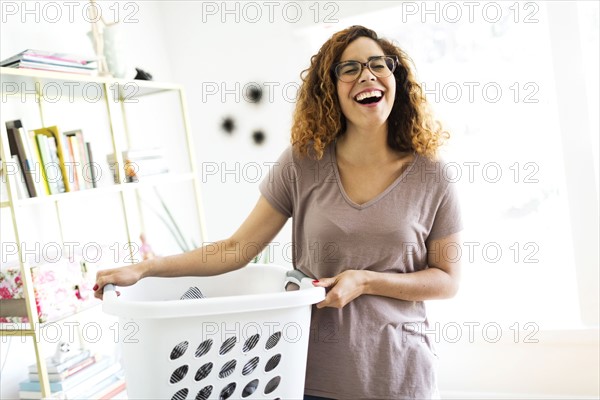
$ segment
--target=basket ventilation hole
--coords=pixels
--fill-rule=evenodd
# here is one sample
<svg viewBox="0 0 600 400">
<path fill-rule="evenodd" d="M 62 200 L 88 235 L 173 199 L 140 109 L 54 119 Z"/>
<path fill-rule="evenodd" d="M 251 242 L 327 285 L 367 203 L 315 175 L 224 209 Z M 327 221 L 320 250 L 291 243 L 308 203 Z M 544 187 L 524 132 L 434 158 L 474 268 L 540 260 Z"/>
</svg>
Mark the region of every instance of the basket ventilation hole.
<svg viewBox="0 0 600 400">
<path fill-rule="evenodd" d="M 280 362 L 281 358 L 281 354 L 278 354 L 270 358 L 266 364 L 265 368 L 265 372 L 269 372 L 277 367 Z"/>
<path fill-rule="evenodd" d="M 176 383 L 182 380 L 186 375 L 188 371 L 188 365 L 183 365 L 175 370 L 172 374 L 170 378 L 170 383 Z"/>
<path fill-rule="evenodd" d="M 264 393 L 267 394 L 271 393 L 272 392 L 279 386 L 281 379 L 281 377 L 280 376 L 276 376 L 267 383 Z"/>
<path fill-rule="evenodd" d="M 231 350 L 232 350 L 235 345 L 237 339 L 234 335 L 234 337 L 228 338 L 221 346 L 219 352 L 220 355 L 223 355 L 227 353 Z"/>
<path fill-rule="evenodd" d="M 236 365 L 236 360 L 231 360 L 224 364 L 219 373 L 219 378 L 224 378 L 230 375 L 234 372 Z"/>
<path fill-rule="evenodd" d="M 260 336 L 259 334 L 255 334 L 246 340 L 243 347 L 243 352 L 247 352 L 253 349 L 257 344 L 260 338 Z"/>
<path fill-rule="evenodd" d="M 213 340 L 212 339 L 208 339 L 208 340 L 203 341 L 198 347 L 195 352 L 195 357 L 198 358 L 208 353 L 210 350 L 213 344 Z"/>
<path fill-rule="evenodd" d="M 219 398 L 221 400 L 225 400 L 229 398 L 233 393 L 236 387 L 236 383 L 233 382 L 229 384 L 221 391 Z"/>
<path fill-rule="evenodd" d="M 186 388 L 180 390 L 174 394 L 171 400 L 185 400 L 187 396 L 188 392 L 188 389 Z"/>
<path fill-rule="evenodd" d="M 265 346 L 266 350 L 268 350 L 276 346 L 278 343 L 281 337 L 281 331 L 278 331 L 270 336 L 267 341 Z"/>
<path fill-rule="evenodd" d="M 254 379 L 245 386 L 242 393 L 242 397 L 247 397 L 251 395 L 255 392 L 257 388 L 259 383 L 259 379 Z"/>
<path fill-rule="evenodd" d="M 207 400 L 210 396 L 212 394 L 213 386 L 210 385 L 205 387 L 199 391 L 195 398 L 195 400 Z"/>
<path fill-rule="evenodd" d="M 248 375 L 254 371 L 257 366 L 259 362 L 259 357 L 255 357 L 245 364 L 242 371 L 242 375 Z"/>
<path fill-rule="evenodd" d="M 172 351 L 170 355 L 170 360 L 174 360 L 180 357 L 184 354 L 188 347 L 189 343 L 188 341 L 183 341 L 175 346 Z"/>
<path fill-rule="evenodd" d="M 195 375 L 195 381 L 199 381 L 207 377 L 210 373 L 212 371 L 213 365 L 210 361 L 209 363 L 202 365 L 197 371 Z"/>
</svg>

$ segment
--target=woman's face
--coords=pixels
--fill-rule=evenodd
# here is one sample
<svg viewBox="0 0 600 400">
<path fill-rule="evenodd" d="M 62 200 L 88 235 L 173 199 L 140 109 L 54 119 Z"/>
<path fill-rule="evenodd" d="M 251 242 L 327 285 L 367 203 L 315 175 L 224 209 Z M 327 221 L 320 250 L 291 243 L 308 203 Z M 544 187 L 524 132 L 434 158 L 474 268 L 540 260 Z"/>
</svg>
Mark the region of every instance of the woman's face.
<svg viewBox="0 0 600 400">
<path fill-rule="evenodd" d="M 354 127 L 362 129 L 373 129 L 379 127 L 386 122 L 391 112 L 395 97 L 396 85 L 394 74 L 384 78 L 377 77 L 365 66 L 358 78 L 353 82 L 348 83 L 337 79 L 337 92 L 342 112 L 347 120 L 348 128 Z M 353 60 L 363 63 L 367 62 L 370 57 L 384 55 L 383 51 L 374 40 L 364 37 L 360 37 L 349 44 L 342 54 L 340 62 Z"/>
</svg>

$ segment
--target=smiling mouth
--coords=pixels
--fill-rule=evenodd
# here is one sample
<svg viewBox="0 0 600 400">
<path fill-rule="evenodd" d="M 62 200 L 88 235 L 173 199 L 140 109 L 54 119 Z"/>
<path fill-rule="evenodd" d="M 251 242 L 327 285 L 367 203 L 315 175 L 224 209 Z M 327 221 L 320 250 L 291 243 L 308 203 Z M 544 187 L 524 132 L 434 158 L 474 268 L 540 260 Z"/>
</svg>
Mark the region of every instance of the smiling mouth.
<svg viewBox="0 0 600 400">
<path fill-rule="evenodd" d="M 373 91 L 369 91 L 360 93 L 354 97 L 354 100 L 360 104 L 366 105 L 367 104 L 371 104 L 380 102 L 383 97 L 383 92 L 378 90 L 371 90 Z"/>
</svg>

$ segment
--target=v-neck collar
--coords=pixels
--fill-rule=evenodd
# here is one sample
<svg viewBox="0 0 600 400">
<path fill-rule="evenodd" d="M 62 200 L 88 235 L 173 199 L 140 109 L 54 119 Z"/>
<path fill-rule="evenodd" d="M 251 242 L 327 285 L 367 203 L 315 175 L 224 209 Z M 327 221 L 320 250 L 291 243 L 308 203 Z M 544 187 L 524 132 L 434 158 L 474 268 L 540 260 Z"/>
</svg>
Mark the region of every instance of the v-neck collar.
<svg viewBox="0 0 600 400">
<path fill-rule="evenodd" d="M 329 148 L 330 157 L 338 186 L 341 194 L 345 201 L 352 207 L 359 210 L 365 209 L 376 203 L 383 198 L 397 186 L 414 167 L 419 156 L 416 152 L 413 153 L 414 157 L 410 164 L 404 170 L 386 189 L 372 199 L 362 204 L 358 204 L 349 197 L 342 184 L 341 177 L 337 163 L 336 150 L 336 142 L 334 141 L 328 146 Z"/>
</svg>

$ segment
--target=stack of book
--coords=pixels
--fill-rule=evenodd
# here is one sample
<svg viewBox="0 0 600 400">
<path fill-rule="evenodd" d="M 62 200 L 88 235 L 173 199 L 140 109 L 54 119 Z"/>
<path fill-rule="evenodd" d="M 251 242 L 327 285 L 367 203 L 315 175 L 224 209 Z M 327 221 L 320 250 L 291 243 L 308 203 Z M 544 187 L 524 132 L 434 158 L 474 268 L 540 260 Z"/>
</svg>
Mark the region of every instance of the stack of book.
<svg viewBox="0 0 600 400">
<path fill-rule="evenodd" d="M 110 358 L 92 354 L 86 350 L 80 352 L 60 363 L 56 363 L 52 358 L 48 358 L 47 365 L 52 396 L 60 394 L 61 398 L 74 399 L 112 399 L 122 395 L 125 390 L 124 374 L 119 363 L 113 362 Z M 29 366 L 29 379 L 20 383 L 19 399 L 42 399 L 41 386 L 36 364 Z"/>
<path fill-rule="evenodd" d="M 88 75 L 93 75 L 97 73 L 97 64 L 95 60 L 89 58 L 61 53 L 55 53 L 46 51 L 34 50 L 29 49 L 22 52 L 0 62 L 0 66 L 5 67 L 24 69 L 31 69 L 81 74 Z"/>
<path fill-rule="evenodd" d="M 161 149 L 155 148 L 153 149 L 141 149 L 127 150 L 122 152 L 123 159 L 125 164 L 121 170 L 125 172 L 126 182 L 138 182 L 140 178 L 147 176 L 168 173 L 169 169 L 165 158 L 164 153 Z M 116 183 L 117 180 L 116 172 L 118 169 L 117 161 L 114 154 L 110 154 L 107 158 L 108 163 L 112 171 Z"/>
<path fill-rule="evenodd" d="M 81 190 L 96 187 L 98 166 L 94 164 L 90 142 L 85 142 L 81 129 L 62 133 L 56 126 L 40 128 L 27 132 L 20 119 L 6 122 L 9 146 L 13 164 L 10 173 L 18 177 L 15 181 L 17 198 L 21 199 Z"/>
</svg>

